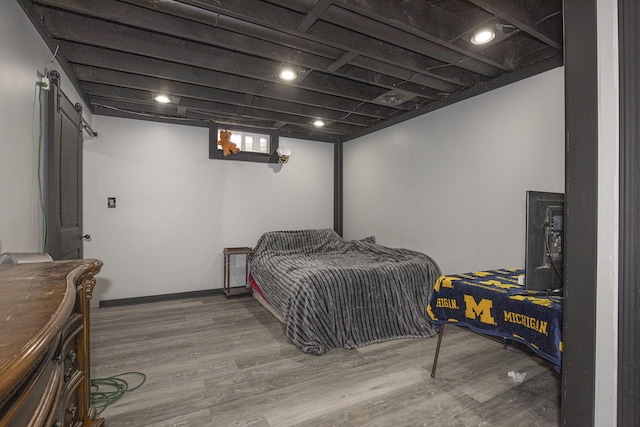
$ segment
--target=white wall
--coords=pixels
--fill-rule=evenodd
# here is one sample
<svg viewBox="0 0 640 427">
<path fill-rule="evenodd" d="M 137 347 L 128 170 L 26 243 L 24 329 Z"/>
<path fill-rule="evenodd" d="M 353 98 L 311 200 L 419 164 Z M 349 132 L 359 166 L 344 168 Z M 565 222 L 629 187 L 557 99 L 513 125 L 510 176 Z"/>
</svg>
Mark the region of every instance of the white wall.
<svg viewBox="0 0 640 427">
<path fill-rule="evenodd" d="M 411 248 L 432 255 L 445 274 L 503 267 L 524 267 L 525 219 L 525 190 L 564 192 L 564 85 L 563 68 L 558 68 L 450 106 L 344 144 L 344 229 L 346 238 L 358 238 L 373 234 L 382 245 Z"/>
<path fill-rule="evenodd" d="M 98 116 L 93 116 L 93 127 L 99 137 L 84 144 L 84 229 L 93 239 L 84 245 L 84 256 L 102 259 L 104 264 L 94 296 L 94 305 L 99 301 L 202 290 L 222 287 L 223 247 L 254 246 L 263 232 L 276 229 L 333 228 L 333 144 L 280 138 L 280 146 L 291 148 L 293 153 L 286 165 L 208 159 L 208 130 L 204 128 Z M 116 209 L 107 208 L 107 197 L 116 197 Z M 244 266 L 243 257 L 237 257 L 237 264 Z M 236 275 L 242 274 L 242 269 L 236 268 Z"/>
<path fill-rule="evenodd" d="M 618 287 L 619 195 L 619 118 L 618 37 L 618 19 L 617 2 L 598 0 L 597 5 L 598 99 L 598 187 L 597 296 L 595 363 L 595 399 L 594 418 L 596 426 L 613 426 L 617 424 L 617 409 Z"/>
<path fill-rule="evenodd" d="M 0 3 L 0 92 L 3 98 L 0 107 L 0 252 L 14 252 L 41 251 L 43 246 L 42 231 L 42 218 L 39 200 L 37 164 L 38 154 L 39 121 L 38 80 L 38 70 L 42 73 L 51 61 L 52 54 L 16 1 L 5 1 Z M 61 87 L 73 103 L 80 102 L 80 98 L 57 62 L 49 69 L 56 69 L 62 74 Z M 85 118 L 90 122 L 91 116 L 84 107 Z"/>
</svg>

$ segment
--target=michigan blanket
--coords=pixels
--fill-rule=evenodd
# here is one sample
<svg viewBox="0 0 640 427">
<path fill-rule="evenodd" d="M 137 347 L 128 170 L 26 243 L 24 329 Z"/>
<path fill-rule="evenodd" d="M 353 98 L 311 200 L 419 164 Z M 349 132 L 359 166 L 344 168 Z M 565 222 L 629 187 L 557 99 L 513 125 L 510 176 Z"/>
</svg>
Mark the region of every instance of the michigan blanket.
<svg viewBox="0 0 640 427">
<path fill-rule="evenodd" d="M 527 291 L 518 282 L 518 276 L 523 275 L 525 270 L 511 269 L 494 270 L 442 276 L 437 281 L 426 311 L 434 324 L 455 324 L 465 326 L 477 332 L 499 336 L 526 344 L 537 354 L 554 364 L 555 370 L 560 371 L 562 354 L 562 296 L 551 296 L 534 291 Z"/>
</svg>

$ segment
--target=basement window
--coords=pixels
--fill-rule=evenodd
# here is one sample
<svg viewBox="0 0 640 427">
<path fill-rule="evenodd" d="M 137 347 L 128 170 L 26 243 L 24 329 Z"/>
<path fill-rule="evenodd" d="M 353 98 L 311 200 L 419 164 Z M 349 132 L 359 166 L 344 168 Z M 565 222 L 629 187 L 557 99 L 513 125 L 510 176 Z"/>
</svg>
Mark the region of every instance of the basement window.
<svg viewBox="0 0 640 427">
<path fill-rule="evenodd" d="M 278 145 L 278 131 L 262 129 L 231 126 L 217 125 L 209 128 L 209 158 L 214 159 L 276 163 L 278 159 L 276 152 Z M 236 154 L 231 153 L 227 156 L 224 156 L 222 147 L 218 144 L 220 137 L 220 131 L 227 131 L 231 132 L 231 142 L 234 143 L 239 150 Z"/>
<path fill-rule="evenodd" d="M 236 144 L 240 151 L 246 151 L 258 153 L 270 153 L 270 135 L 248 132 L 234 130 L 231 135 L 231 141 Z M 217 145 L 218 149 L 222 149 L 221 145 Z"/>
</svg>

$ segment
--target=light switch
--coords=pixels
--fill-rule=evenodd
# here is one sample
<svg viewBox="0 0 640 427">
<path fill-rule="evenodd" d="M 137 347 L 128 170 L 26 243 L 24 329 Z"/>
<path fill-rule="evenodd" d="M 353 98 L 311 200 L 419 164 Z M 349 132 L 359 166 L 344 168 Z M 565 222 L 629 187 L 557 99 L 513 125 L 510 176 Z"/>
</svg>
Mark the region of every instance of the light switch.
<svg viewBox="0 0 640 427">
<path fill-rule="evenodd" d="M 108 208 L 116 208 L 116 198 L 114 197 L 108 197 Z"/>
</svg>

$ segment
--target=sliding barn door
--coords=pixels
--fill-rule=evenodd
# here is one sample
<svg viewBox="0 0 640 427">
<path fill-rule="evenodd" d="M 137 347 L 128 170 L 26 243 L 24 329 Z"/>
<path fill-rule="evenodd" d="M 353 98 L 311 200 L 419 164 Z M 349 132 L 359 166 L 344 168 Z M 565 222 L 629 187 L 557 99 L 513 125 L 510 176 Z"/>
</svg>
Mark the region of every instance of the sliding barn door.
<svg viewBox="0 0 640 427">
<path fill-rule="evenodd" d="M 45 157 L 46 161 L 45 176 L 45 210 L 46 226 L 45 249 L 55 260 L 82 258 L 82 133 L 81 108 L 80 104 L 73 105 L 60 89 L 60 75 L 53 70 L 50 76 L 51 86 L 47 94 L 46 110 Z"/>
</svg>

